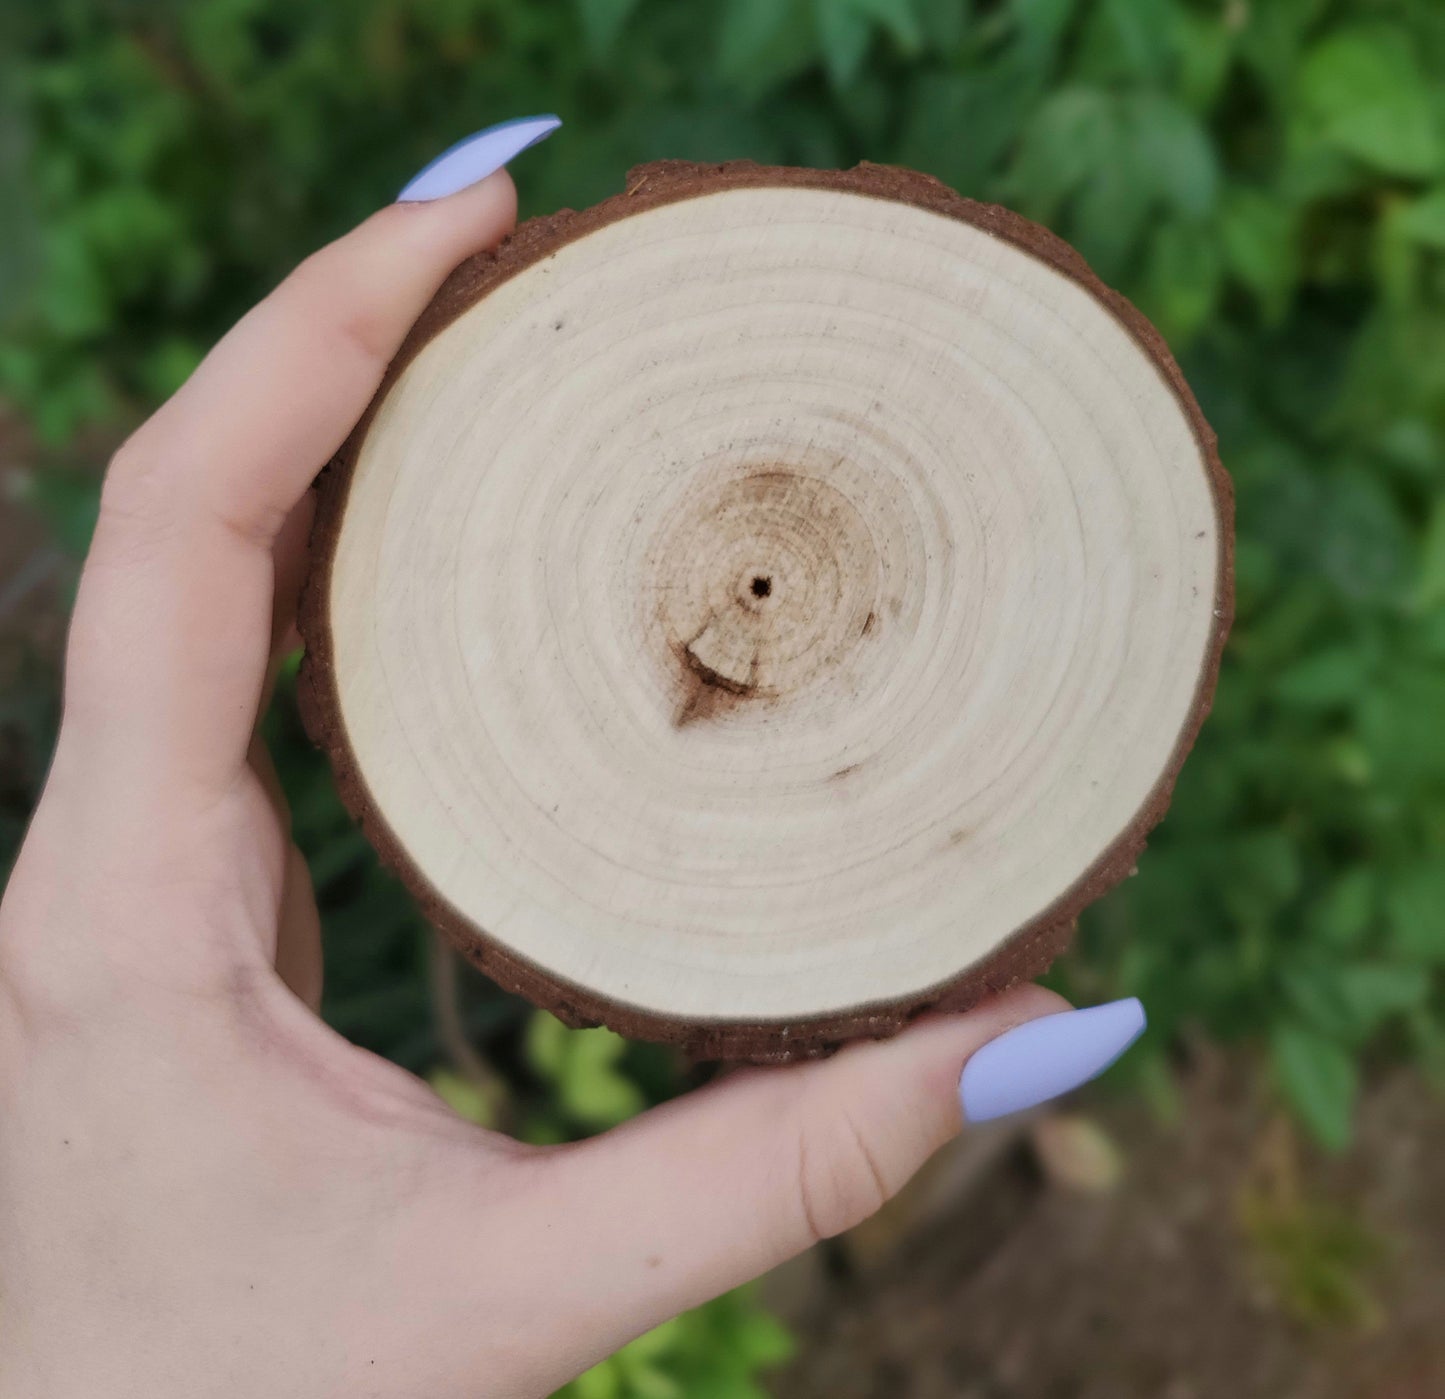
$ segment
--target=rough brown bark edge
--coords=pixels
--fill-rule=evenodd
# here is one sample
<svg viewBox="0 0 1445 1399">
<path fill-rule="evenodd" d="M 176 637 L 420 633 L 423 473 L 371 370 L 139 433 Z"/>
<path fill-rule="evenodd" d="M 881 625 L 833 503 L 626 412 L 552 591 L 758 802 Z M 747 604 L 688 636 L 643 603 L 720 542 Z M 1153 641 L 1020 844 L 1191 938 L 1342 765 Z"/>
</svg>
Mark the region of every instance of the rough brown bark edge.
<svg viewBox="0 0 1445 1399">
<path fill-rule="evenodd" d="M 850 1039 L 888 1037 L 928 1011 L 962 1011 L 995 993 L 1044 973 L 1069 943 L 1080 911 L 1131 873 L 1151 831 L 1165 815 L 1181 767 L 1210 709 L 1233 612 L 1233 486 L 1218 457 L 1217 441 L 1160 333 L 1126 298 L 1101 282 L 1077 251 L 1057 236 L 1013 211 L 965 198 L 932 177 L 907 169 L 865 163 L 846 171 L 761 166 L 744 160 L 715 166 L 665 160 L 629 171 L 624 192 L 583 211 L 564 210 L 523 223 L 494 253 L 480 253 L 457 266 L 409 332 L 364 416 L 318 479 L 311 571 L 303 591 L 298 623 L 306 647 L 297 687 L 302 718 L 311 739 L 328 755 L 343 802 L 387 866 L 399 875 L 429 919 L 493 980 L 574 1026 L 605 1025 L 622 1035 L 676 1045 L 694 1058 L 779 1062 L 829 1053 Z M 1191 707 L 1167 763 L 1135 817 L 1066 893 L 983 958 L 948 980 L 904 999 L 791 1021 L 705 1021 L 665 1016 L 608 998 L 558 978 L 494 939 L 446 900 L 417 868 L 370 795 L 344 728 L 336 684 L 326 600 L 350 475 L 378 405 L 420 349 L 469 307 L 509 278 L 578 238 L 634 213 L 731 188 L 792 187 L 834 190 L 903 203 L 967 222 L 1037 258 L 1093 295 L 1131 335 L 1172 390 L 1198 442 L 1215 503 L 1220 541 L 1213 625 Z"/>
</svg>

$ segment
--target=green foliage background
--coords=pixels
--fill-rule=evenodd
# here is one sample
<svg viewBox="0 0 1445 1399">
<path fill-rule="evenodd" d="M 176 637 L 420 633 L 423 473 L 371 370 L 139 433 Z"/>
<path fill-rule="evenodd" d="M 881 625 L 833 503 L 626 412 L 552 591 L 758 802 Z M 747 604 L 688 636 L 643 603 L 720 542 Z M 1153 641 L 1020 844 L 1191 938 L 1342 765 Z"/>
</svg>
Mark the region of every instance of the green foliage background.
<svg viewBox="0 0 1445 1399">
<path fill-rule="evenodd" d="M 1445 955 L 1445 7 L 1433 0 L 189 0 L 9 0 L 0 83 L 0 394 L 23 413 L 38 442 L 26 487 L 68 550 L 82 549 L 94 506 L 95 473 L 53 464 L 117 434 L 181 381 L 215 337 L 308 250 L 386 201 L 412 171 L 467 130 L 516 114 L 556 109 L 565 130 L 517 163 L 525 213 L 585 204 L 618 189 L 630 164 L 663 156 L 846 166 L 861 158 L 917 165 L 971 195 L 1012 205 L 1056 228 L 1157 320 L 1215 424 L 1239 493 L 1238 617 L 1214 714 L 1138 876 L 1093 911 L 1061 978 L 1080 997 L 1141 994 L 1154 1027 L 1131 1072 L 1166 1102 L 1168 1050 L 1183 1032 L 1259 1041 L 1274 1082 L 1323 1144 L 1343 1145 L 1366 1057 L 1404 1051 L 1440 1071 L 1445 1055 L 1439 972 Z M 268 723 L 325 907 L 329 1017 L 348 1034 L 422 1071 L 441 1062 L 424 929 L 341 812 L 283 694 Z M 464 1026 L 502 1072 L 512 1122 L 539 1137 L 588 1131 L 676 1088 L 676 1069 L 646 1047 L 575 1048 L 479 981 L 461 987 Z M 0 709 L 14 758 L 1 837 L 12 849 L 48 745 L 54 699 L 41 680 Z M 666 1347 L 577 1393 L 666 1395 L 684 1382 Z M 726 1394 L 754 1393 L 746 1366 Z"/>
</svg>

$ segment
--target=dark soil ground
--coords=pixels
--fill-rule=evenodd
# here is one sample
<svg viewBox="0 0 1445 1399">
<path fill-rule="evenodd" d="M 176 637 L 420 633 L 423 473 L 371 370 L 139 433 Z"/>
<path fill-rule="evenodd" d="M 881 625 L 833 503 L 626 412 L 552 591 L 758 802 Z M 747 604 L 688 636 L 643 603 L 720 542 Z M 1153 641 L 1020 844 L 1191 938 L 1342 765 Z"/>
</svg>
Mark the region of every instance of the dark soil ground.
<svg viewBox="0 0 1445 1399">
<path fill-rule="evenodd" d="M 1130 1103 L 1094 1107 L 1089 1114 L 1124 1152 L 1124 1175 L 1112 1188 L 1083 1193 L 1047 1179 L 1023 1134 L 941 1214 L 913 1227 L 878 1261 L 858 1269 L 846 1240 L 793 1305 L 802 1353 L 772 1384 L 779 1399 L 1445 1399 L 1445 1101 L 1416 1077 L 1401 1071 L 1379 1080 L 1363 1102 L 1355 1146 L 1343 1159 L 1326 1161 L 1300 1145 L 1259 1088 L 1260 1073 L 1245 1060 L 1209 1055 L 1186 1076 L 1180 1122 L 1166 1129 Z"/>
</svg>

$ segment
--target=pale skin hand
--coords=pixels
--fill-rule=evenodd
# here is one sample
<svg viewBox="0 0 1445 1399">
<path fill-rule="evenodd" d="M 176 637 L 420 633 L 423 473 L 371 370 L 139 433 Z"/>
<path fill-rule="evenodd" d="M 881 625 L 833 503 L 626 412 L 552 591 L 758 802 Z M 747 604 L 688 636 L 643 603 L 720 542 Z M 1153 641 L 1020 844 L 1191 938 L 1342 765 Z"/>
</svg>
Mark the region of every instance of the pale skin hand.
<svg viewBox="0 0 1445 1399">
<path fill-rule="evenodd" d="M 866 1217 L 960 1126 L 955 1084 L 969 1053 L 1011 1025 L 1064 1007 L 1051 993 L 1026 987 L 967 1015 L 934 1019 L 887 1043 L 856 1046 L 821 1064 L 738 1074 L 583 1145 L 533 1150 L 461 1121 L 417 1079 L 340 1039 L 316 1015 L 321 957 L 311 888 L 254 735 L 272 656 L 287 644 L 307 525 L 306 486 L 361 413 L 405 331 L 454 263 L 501 238 L 515 219 L 514 189 L 504 172 L 444 201 L 388 208 L 308 261 L 222 341 L 184 388 L 126 443 L 111 467 L 71 629 L 63 726 L 49 782 L 0 912 L 0 1397 L 86 1396 L 440 1399 L 544 1395 L 633 1336 Z"/>
</svg>

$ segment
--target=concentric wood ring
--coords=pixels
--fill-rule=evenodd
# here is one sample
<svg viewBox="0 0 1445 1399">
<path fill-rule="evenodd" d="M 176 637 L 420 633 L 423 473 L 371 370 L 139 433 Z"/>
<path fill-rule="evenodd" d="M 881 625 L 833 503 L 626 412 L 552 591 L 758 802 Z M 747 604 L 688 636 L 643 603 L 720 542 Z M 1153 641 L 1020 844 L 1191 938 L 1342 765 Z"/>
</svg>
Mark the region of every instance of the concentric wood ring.
<svg viewBox="0 0 1445 1399">
<path fill-rule="evenodd" d="M 460 267 L 418 324 L 364 420 L 322 480 L 314 573 L 303 605 L 305 711 L 365 829 L 438 921 L 488 972 L 565 1017 L 683 1044 L 697 1054 L 763 1058 L 815 1052 L 856 1034 L 887 1034 L 928 1005 L 960 1006 L 1048 964 L 1081 908 L 1131 868 L 1208 706 L 1230 610 L 1230 492 L 1209 431 L 1158 334 L 1057 239 L 1012 213 L 961 199 L 925 176 L 876 166 L 837 172 L 666 164 L 633 172 L 627 193 L 589 210 L 528 223 L 501 250 Z"/>
</svg>

